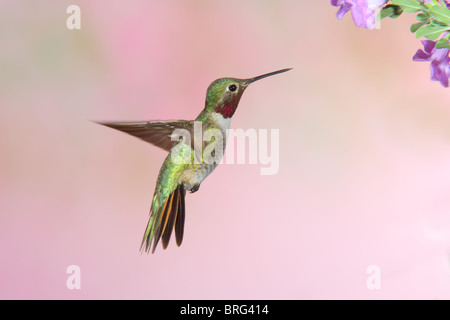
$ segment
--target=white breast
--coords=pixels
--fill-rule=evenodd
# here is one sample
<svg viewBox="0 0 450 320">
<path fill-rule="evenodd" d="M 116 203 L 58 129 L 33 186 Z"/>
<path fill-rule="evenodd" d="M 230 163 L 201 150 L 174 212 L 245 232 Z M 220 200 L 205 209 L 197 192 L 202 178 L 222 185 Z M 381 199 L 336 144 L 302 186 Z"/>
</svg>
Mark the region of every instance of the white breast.
<svg viewBox="0 0 450 320">
<path fill-rule="evenodd" d="M 217 125 L 225 131 L 226 130 L 230 128 L 231 118 L 224 118 L 222 114 L 215 112 L 211 114 L 210 117 Z"/>
<path fill-rule="evenodd" d="M 182 174 L 181 179 L 185 183 L 185 188 L 189 190 L 193 188 L 195 185 L 199 185 L 217 166 L 217 164 L 210 164 L 202 163 L 202 164 L 191 166 L 186 169 Z M 230 128 L 231 118 L 225 118 L 219 113 L 214 112 L 210 116 L 210 120 L 215 123 L 216 126 L 219 127 L 224 135 L 223 147 L 225 148 L 226 142 L 226 138 L 227 130 Z"/>
</svg>

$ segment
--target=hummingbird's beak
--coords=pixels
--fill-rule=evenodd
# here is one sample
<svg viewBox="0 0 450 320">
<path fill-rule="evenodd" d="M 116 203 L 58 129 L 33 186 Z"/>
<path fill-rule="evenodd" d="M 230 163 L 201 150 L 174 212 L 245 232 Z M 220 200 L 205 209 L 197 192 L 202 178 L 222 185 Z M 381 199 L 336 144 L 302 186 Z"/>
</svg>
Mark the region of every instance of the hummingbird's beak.
<svg viewBox="0 0 450 320">
<path fill-rule="evenodd" d="M 247 79 L 247 85 L 248 85 L 254 82 L 270 76 L 272 76 L 281 73 L 286 72 L 292 69 L 293 68 L 287 68 L 285 69 L 284 69 L 272 72 L 258 76 L 253 78 Z"/>
</svg>

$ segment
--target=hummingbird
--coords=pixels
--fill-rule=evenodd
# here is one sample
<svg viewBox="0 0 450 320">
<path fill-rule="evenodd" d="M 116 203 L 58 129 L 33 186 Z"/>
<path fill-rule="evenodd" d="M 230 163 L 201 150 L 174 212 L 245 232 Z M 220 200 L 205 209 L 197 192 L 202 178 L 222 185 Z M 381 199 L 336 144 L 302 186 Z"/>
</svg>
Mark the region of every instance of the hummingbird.
<svg viewBox="0 0 450 320">
<path fill-rule="evenodd" d="M 200 125 L 203 132 L 211 129 L 219 131 L 224 138 L 222 144 L 222 156 L 226 145 L 226 132 L 230 127 L 230 121 L 236 110 L 243 93 L 250 84 L 264 78 L 291 70 L 293 68 L 287 68 L 246 79 L 242 79 L 226 77 L 217 79 L 210 84 L 206 93 L 205 106 L 195 120 L 155 121 L 134 122 L 98 123 L 134 136 L 169 152 L 160 169 L 157 179 L 150 210 L 150 215 L 141 244 L 140 251 L 150 252 L 154 253 L 158 243 L 161 238 L 163 250 L 167 248 L 173 229 L 175 233 L 175 239 L 178 246 L 182 244 L 184 232 L 185 214 L 185 199 L 186 191 L 193 193 L 199 190 L 200 184 L 218 166 L 218 161 L 193 161 L 199 158 L 198 149 L 204 150 L 209 144 L 205 141 L 182 141 L 172 138 L 176 129 L 188 131 L 191 137 L 195 137 L 194 129 L 196 123 Z M 173 154 L 180 153 L 181 144 L 191 152 L 191 161 L 174 161 Z M 218 141 L 212 140 L 210 144 Z"/>
</svg>

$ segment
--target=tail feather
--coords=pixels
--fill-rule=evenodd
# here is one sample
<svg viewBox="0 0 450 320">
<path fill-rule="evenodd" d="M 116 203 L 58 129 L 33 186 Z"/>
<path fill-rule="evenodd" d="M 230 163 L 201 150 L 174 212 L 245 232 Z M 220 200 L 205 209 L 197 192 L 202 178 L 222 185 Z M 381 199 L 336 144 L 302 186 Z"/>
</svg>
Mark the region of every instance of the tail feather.
<svg viewBox="0 0 450 320">
<path fill-rule="evenodd" d="M 172 199 L 172 203 L 170 212 L 168 215 L 167 222 L 165 227 L 162 232 L 162 239 L 161 237 L 163 249 L 166 249 L 169 243 L 173 228 L 174 228 L 174 224 L 178 214 L 180 195 L 180 188 L 177 188 L 173 193 Z"/>
<path fill-rule="evenodd" d="M 169 196 L 161 209 L 156 212 L 152 212 L 141 245 L 141 251 L 143 250 L 148 253 L 149 251 L 154 252 L 160 239 L 162 239 L 163 250 L 167 248 L 174 225 L 175 225 L 175 233 L 177 245 L 180 246 L 183 237 L 184 221 L 185 212 L 184 211 L 184 203 L 185 191 L 183 185 L 179 185 Z M 181 235 L 181 241 L 180 238 L 180 233 Z"/>
<path fill-rule="evenodd" d="M 168 220 L 169 220 L 170 213 L 172 212 L 172 208 L 174 195 L 176 192 L 176 190 L 170 194 L 169 197 L 164 204 L 158 225 L 156 233 L 152 250 L 153 254 L 159 241 L 166 228 Z"/>
<path fill-rule="evenodd" d="M 177 245 L 179 246 L 182 244 L 184 232 L 185 214 L 185 190 L 186 189 L 182 188 L 180 189 L 179 206 L 178 213 L 176 217 L 175 224 L 175 236 Z"/>
</svg>

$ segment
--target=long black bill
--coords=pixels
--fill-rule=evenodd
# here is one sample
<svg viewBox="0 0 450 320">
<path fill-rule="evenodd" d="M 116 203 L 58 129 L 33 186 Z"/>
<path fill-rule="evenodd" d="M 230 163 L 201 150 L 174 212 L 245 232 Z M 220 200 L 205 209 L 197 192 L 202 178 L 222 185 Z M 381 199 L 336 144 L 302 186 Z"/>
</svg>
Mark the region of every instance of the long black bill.
<svg viewBox="0 0 450 320">
<path fill-rule="evenodd" d="M 250 84 L 251 83 L 267 77 L 275 75 L 281 73 L 286 72 L 292 69 L 293 68 L 287 68 L 285 69 L 284 69 L 272 72 L 262 75 L 252 78 L 248 79 L 248 83 Z"/>
</svg>

